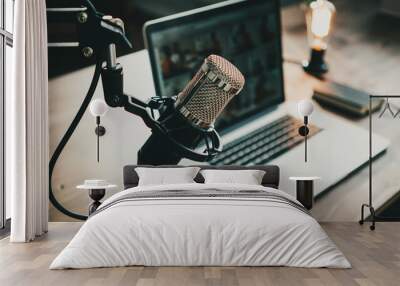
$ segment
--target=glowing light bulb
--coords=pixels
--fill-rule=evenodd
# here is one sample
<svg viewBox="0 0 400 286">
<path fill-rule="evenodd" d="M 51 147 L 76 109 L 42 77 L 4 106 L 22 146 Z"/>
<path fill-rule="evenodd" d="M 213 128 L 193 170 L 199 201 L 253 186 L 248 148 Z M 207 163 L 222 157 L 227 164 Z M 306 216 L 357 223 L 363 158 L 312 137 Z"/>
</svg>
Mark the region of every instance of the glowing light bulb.
<svg viewBox="0 0 400 286">
<path fill-rule="evenodd" d="M 334 14 L 335 14 L 335 9 L 334 5 L 330 2 L 326 0 L 317 0 L 310 3 L 309 10 L 306 15 L 307 19 L 307 25 L 310 45 L 312 49 L 319 50 L 325 50 L 327 47 L 328 37 L 330 32 Z"/>
<path fill-rule="evenodd" d="M 323 6 L 323 7 L 315 9 L 313 11 L 311 27 L 311 30 L 314 35 L 321 38 L 325 37 L 329 34 L 330 26 L 332 15 L 332 13 L 327 7 Z"/>
<path fill-rule="evenodd" d="M 328 71 L 328 66 L 324 60 L 324 55 L 326 50 L 329 37 L 331 33 L 332 25 L 336 11 L 334 5 L 327 0 L 314 0 L 309 5 L 303 4 L 302 7 L 304 8 L 306 17 L 308 41 L 311 48 L 310 60 L 304 60 L 302 64 L 305 71 L 308 73 L 319 77 Z"/>
</svg>

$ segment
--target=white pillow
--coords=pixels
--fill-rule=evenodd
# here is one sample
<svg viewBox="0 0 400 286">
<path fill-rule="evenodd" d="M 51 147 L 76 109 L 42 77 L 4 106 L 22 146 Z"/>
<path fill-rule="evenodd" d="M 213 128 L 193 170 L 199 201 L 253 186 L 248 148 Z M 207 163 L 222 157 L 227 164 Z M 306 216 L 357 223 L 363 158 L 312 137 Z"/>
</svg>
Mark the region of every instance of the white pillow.
<svg viewBox="0 0 400 286">
<path fill-rule="evenodd" d="M 154 168 L 138 167 L 134 169 L 137 173 L 139 178 L 138 186 L 156 185 L 175 184 L 195 183 L 194 179 L 198 173 L 200 169 L 199 167 L 165 168 Z"/>
<path fill-rule="evenodd" d="M 261 185 L 264 176 L 266 172 L 261 170 L 223 170 L 209 169 L 207 170 L 203 170 L 199 173 L 205 178 L 205 183 L 231 183 L 238 184 L 257 185 Z"/>
</svg>

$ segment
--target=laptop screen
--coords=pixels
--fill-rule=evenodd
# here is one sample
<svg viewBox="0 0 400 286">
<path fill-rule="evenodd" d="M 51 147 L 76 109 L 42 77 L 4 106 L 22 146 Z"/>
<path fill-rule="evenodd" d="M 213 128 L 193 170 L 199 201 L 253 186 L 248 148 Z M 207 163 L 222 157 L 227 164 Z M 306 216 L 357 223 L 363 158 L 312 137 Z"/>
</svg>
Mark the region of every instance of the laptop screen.
<svg viewBox="0 0 400 286">
<path fill-rule="evenodd" d="M 146 42 L 150 56 L 157 94 L 163 96 L 177 95 L 189 81 L 197 71 L 206 57 L 211 54 L 217 54 L 229 60 L 243 73 L 246 81 L 244 88 L 227 106 L 216 122 L 215 126 L 218 131 L 246 119 L 252 115 L 284 101 L 283 85 L 279 4 L 275 1 L 237 1 L 223 6 L 219 5 L 208 7 L 150 22 L 146 25 L 145 32 Z"/>
</svg>

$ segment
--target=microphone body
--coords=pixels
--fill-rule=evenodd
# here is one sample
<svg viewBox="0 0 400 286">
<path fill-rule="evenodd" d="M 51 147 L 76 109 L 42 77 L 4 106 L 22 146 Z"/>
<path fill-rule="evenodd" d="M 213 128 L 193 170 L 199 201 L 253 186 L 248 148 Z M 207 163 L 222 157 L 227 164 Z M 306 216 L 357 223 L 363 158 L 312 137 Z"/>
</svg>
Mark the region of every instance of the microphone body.
<svg viewBox="0 0 400 286">
<path fill-rule="evenodd" d="M 215 156 L 217 152 L 212 152 L 207 156 L 197 156 L 189 150 L 195 150 L 203 141 L 208 150 L 210 145 L 220 140 L 214 128 L 214 122 L 232 98 L 240 92 L 244 84 L 244 77 L 236 67 L 225 59 L 219 56 L 213 55 L 207 57 L 199 70 L 193 78 L 178 95 L 176 101 L 169 101 L 160 111 L 160 117 L 158 118 L 159 128 L 152 128 L 152 134 L 138 152 L 138 164 L 143 165 L 176 165 L 184 157 L 196 161 L 205 161 L 210 160 Z"/>
</svg>

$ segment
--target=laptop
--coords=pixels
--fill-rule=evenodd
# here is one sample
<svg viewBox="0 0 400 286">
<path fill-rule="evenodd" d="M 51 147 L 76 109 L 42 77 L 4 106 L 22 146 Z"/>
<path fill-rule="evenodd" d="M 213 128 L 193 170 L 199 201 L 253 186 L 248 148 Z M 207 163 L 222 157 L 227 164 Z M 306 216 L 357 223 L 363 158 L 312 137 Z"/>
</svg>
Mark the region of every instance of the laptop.
<svg viewBox="0 0 400 286">
<path fill-rule="evenodd" d="M 279 1 L 251 0 L 253 1 L 235 0 L 212 5 L 147 22 L 144 27 L 145 44 L 149 54 L 156 92 L 160 96 L 169 96 L 178 94 L 194 75 L 205 58 L 211 54 L 217 54 L 229 60 L 243 73 L 246 83 L 242 91 L 227 106 L 214 125 L 221 135 L 225 150 L 208 163 L 214 165 L 254 165 L 275 164 L 281 167 L 281 179 L 280 188 L 289 192 L 294 188 L 289 176 L 318 176 L 322 179 L 316 182 L 315 196 L 330 188 L 348 176 L 368 161 L 368 132 L 337 116 L 318 108 L 311 116 L 310 133 L 308 139 L 308 162 L 304 163 L 304 138 L 298 135 L 298 129 L 303 123 L 297 111 L 296 102 L 285 102 Z M 383 153 L 390 143 L 384 138 L 374 134 L 374 156 Z M 190 160 L 183 160 L 182 164 L 191 164 Z"/>
</svg>

